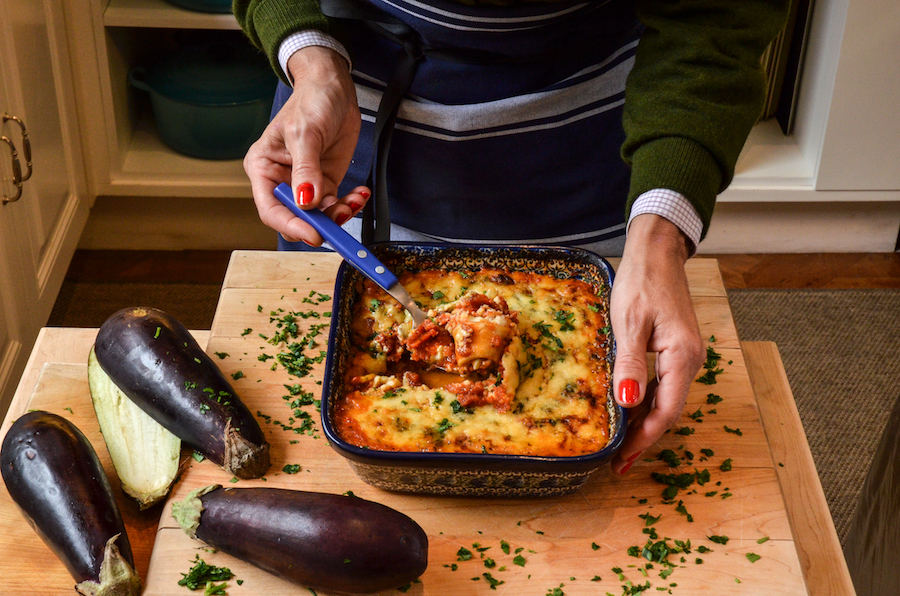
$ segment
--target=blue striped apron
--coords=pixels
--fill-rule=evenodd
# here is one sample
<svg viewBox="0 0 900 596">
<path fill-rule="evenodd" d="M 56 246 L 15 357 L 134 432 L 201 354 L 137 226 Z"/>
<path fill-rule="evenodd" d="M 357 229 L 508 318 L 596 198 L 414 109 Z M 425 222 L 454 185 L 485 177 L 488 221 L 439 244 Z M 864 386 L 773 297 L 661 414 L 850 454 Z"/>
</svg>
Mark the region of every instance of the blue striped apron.
<svg viewBox="0 0 900 596">
<path fill-rule="evenodd" d="M 639 32 L 629 1 L 583 2 L 520 2 L 505 6 L 479 4 L 471 6 L 450 0 L 362 0 L 374 16 L 367 20 L 337 18 L 336 34 L 350 51 L 362 118 L 361 136 L 340 193 L 372 181 L 376 129 L 389 127 L 389 151 L 381 187 L 387 190 L 392 240 L 498 243 L 545 243 L 587 246 L 613 255 L 621 247 L 629 172 L 618 153 L 624 137 L 621 124 L 625 79 L 632 65 Z M 382 99 L 413 54 L 414 75 L 387 125 Z M 350 231 L 366 239 L 359 216 L 344 225 Z M 276 111 L 288 97 L 291 88 L 281 85 L 276 97 Z M 280 240 L 279 248 L 300 248 Z M 322 8 L 329 15 L 328 0 Z"/>
</svg>

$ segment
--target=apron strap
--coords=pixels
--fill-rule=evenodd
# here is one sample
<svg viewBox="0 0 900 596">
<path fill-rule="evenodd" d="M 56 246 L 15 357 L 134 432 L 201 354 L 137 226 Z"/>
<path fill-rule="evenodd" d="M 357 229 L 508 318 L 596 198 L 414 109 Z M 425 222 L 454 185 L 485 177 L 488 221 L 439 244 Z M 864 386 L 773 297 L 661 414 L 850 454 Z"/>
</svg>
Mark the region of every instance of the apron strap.
<svg viewBox="0 0 900 596">
<path fill-rule="evenodd" d="M 413 81 L 419 64 L 424 56 L 419 36 L 411 27 L 364 2 L 340 0 L 321 0 L 321 11 L 330 18 L 362 20 L 381 34 L 393 40 L 404 48 L 404 55 L 384 91 L 376 115 L 373 142 L 373 161 L 367 183 L 374 195 L 364 208 L 361 235 L 361 241 L 365 245 L 389 240 L 391 227 L 386 174 L 389 151 L 400 103 Z"/>
</svg>

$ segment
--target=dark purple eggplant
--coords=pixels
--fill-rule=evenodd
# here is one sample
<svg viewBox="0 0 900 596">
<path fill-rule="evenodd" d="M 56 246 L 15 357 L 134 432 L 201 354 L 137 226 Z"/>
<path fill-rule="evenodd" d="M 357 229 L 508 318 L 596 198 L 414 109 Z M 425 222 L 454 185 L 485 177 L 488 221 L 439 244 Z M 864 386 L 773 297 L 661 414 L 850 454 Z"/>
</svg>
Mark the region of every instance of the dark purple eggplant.
<svg viewBox="0 0 900 596">
<path fill-rule="evenodd" d="M 119 389 L 143 410 L 186 444 L 239 478 L 246 479 L 261 477 L 269 467 L 269 446 L 256 419 L 240 399 L 220 369 L 197 343 L 187 329 L 173 317 L 158 309 L 146 307 L 131 307 L 116 312 L 106 320 L 99 330 L 94 347 L 97 362 Z"/>
<path fill-rule="evenodd" d="M 32 411 L 17 419 L 4 438 L 0 452 L 0 466 L 7 489 L 31 526 L 64 564 L 77 583 L 74 589 L 86 596 L 135 596 L 140 593 L 141 582 L 136 572 L 129 540 L 109 481 L 93 448 L 82 432 L 69 421 L 55 414 L 43 411 Z"/>
<path fill-rule="evenodd" d="M 188 534 L 222 551 L 282 578 L 309 588 L 355 593 L 369 593 L 402 586 L 418 578 L 427 568 L 428 537 L 416 522 L 404 514 L 381 504 L 349 496 L 273 488 L 224 488 L 213 485 L 192 492 L 182 501 L 173 504 L 173 515 Z"/>
</svg>

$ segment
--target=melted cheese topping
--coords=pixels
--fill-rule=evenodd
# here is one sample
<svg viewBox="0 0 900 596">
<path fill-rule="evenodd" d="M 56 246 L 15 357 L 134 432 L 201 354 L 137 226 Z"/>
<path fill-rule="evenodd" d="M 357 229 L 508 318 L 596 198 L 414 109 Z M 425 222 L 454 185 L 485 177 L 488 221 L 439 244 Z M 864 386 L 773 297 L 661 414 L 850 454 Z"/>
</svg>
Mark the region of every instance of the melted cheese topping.
<svg viewBox="0 0 900 596">
<path fill-rule="evenodd" d="M 350 364 L 345 377 L 344 392 L 336 402 L 333 420 L 341 437 L 353 445 L 381 450 L 463 452 L 557 456 L 593 453 L 605 447 L 609 439 L 607 397 L 611 374 L 607 363 L 608 339 L 607 295 L 598 296 L 595 288 L 582 281 L 528 273 L 493 270 L 462 272 L 431 270 L 401 276 L 401 282 L 433 319 L 414 331 L 407 312 L 369 280 L 362 280 L 353 312 Z"/>
</svg>

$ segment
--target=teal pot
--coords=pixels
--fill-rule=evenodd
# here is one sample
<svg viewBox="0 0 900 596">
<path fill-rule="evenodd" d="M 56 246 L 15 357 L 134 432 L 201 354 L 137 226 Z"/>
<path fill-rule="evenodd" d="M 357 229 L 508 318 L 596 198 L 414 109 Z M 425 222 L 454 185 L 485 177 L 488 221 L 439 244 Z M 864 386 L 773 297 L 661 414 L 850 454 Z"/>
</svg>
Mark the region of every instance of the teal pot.
<svg viewBox="0 0 900 596">
<path fill-rule="evenodd" d="M 136 66 L 129 73 L 129 81 L 132 86 L 149 94 L 158 132 L 163 142 L 176 152 L 197 158 L 219 160 L 242 158 L 251 144 L 259 138 L 269 120 L 277 80 L 267 61 L 239 38 L 233 43 L 206 43 L 190 44 L 148 66 Z"/>
<path fill-rule="evenodd" d="M 216 13 L 232 13 L 232 0 L 168 0 L 169 3 L 195 12 Z"/>
</svg>

